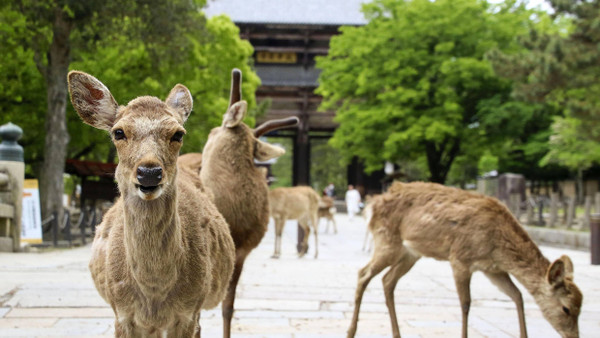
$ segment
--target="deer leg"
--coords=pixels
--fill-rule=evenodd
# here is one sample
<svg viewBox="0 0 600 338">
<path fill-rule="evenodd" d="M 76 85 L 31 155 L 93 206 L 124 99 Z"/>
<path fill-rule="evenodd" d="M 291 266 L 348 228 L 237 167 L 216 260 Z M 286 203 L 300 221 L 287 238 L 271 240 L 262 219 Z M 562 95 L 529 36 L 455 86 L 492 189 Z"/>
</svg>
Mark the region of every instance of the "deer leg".
<svg viewBox="0 0 600 338">
<path fill-rule="evenodd" d="M 199 337 L 199 315 L 194 315 L 192 319 L 180 317 L 174 328 L 160 332 L 159 331 L 157 336 L 173 338 L 184 337 Z"/>
<path fill-rule="evenodd" d="M 400 338 L 400 333 L 395 309 L 394 294 L 395 288 L 399 279 L 409 271 L 420 257 L 412 255 L 405 248 L 404 253 L 398 262 L 394 264 L 384 276 L 382 280 L 385 298 L 391 322 L 393 335 L 394 338 Z"/>
<path fill-rule="evenodd" d="M 236 292 L 237 285 L 239 281 L 245 260 L 247 256 L 247 252 L 238 251 L 234 267 L 233 275 L 230 281 L 226 296 L 222 304 L 223 330 L 223 338 L 229 338 L 231 334 L 231 321 L 233 316 L 234 308 L 234 304 Z"/>
<path fill-rule="evenodd" d="M 521 338 L 527 338 L 527 333 L 525 321 L 523 300 L 521 293 L 511 279 L 508 273 L 504 272 L 500 273 L 486 273 L 485 274 L 499 289 L 501 291 L 511 298 L 516 305 L 519 319 L 520 330 L 520 334 Z"/>
<path fill-rule="evenodd" d="M 274 218 L 275 228 L 275 244 L 274 253 L 272 257 L 273 258 L 279 258 L 281 249 L 281 238 L 282 234 L 283 226 L 285 223 L 285 219 L 279 218 Z"/>
<path fill-rule="evenodd" d="M 313 217 L 311 221 L 314 232 L 315 242 L 315 254 L 314 258 L 317 258 L 318 256 L 318 217 L 314 216 Z"/>
<path fill-rule="evenodd" d="M 470 290 L 470 282 L 472 273 L 470 272 L 468 267 L 460 263 L 451 263 L 457 291 L 461 305 L 462 315 L 462 337 L 467 338 L 468 334 L 468 317 L 470 306 L 471 301 Z"/>
<path fill-rule="evenodd" d="M 367 248 L 367 243 L 368 245 L 370 230 L 369 232 L 368 224 L 366 230 L 366 231 L 363 243 L 363 247 L 362 249 L 364 252 Z M 370 249 L 369 250 L 370 252 Z"/>
<path fill-rule="evenodd" d="M 308 239 L 310 235 L 310 230 L 311 230 L 308 224 L 309 219 L 303 218 L 305 219 L 299 219 L 298 222 L 299 226 L 301 227 L 305 234 L 302 242 L 301 245 L 302 250 L 299 254 L 299 257 L 302 257 L 307 253 L 308 249 Z"/>
<path fill-rule="evenodd" d="M 396 251 L 387 249 L 378 253 L 377 249 L 368 264 L 359 270 L 357 286 L 355 294 L 355 303 L 352 321 L 347 333 L 347 337 L 350 338 L 354 337 L 356 333 L 361 303 L 364 292 L 371 279 L 391 264 L 392 260 L 395 255 Z"/>
</svg>

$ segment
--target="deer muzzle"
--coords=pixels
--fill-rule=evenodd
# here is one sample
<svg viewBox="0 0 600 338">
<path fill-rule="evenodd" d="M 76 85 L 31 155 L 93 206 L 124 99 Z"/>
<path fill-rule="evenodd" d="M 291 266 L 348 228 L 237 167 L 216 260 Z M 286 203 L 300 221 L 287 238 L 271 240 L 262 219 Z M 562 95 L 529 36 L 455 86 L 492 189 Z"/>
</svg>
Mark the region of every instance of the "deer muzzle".
<svg viewBox="0 0 600 338">
<path fill-rule="evenodd" d="M 136 171 L 136 177 L 139 183 L 139 189 L 144 193 L 149 193 L 153 191 L 157 188 L 161 181 L 163 176 L 163 172 L 160 166 L 149 167 L 143 166 L 139 166 Z"/>
</svg>

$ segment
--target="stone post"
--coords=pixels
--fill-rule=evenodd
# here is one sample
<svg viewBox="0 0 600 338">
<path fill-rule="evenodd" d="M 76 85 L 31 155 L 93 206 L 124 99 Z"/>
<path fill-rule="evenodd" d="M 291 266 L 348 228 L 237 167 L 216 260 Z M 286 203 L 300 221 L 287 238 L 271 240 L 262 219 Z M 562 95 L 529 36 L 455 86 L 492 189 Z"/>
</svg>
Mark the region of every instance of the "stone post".
<svg viewBox="0 0 600 338">
<path fill-rule="evenodd" d="M 592 196 L 587 195 L 585 198 L 584 216 L 583 221 L 583 229 L 589 229 L 592 205 Z"/>
<path fill-rule="evenodd" d="M 558 206 L 559 198 L 558 193 L 551 193 L 550 215 L 549 223 L 549 227 L 553 227 L 556 226 L 556 223 L 558 219 Z"/>
<path fill-rule="evenodd" d="M 532 225 L 534 222 L 534 208 L 535 204 L 534 200 L 530 195 L 527 199 L 526 206 L 526 224 L 528 225 Z"/>
<path fill-rule="evenodd" d="M 576 197 L 575 196 L 568 198 L 567 209 L 566 216 L 567 214 L 567 216 L 565 224 L 568 229 L 570 229 L 573 225 L 575 218 Z"/>
<path fill-rule="evenodd" d="M 10 222 L 6 222 L 7 226 L 7 232 L 0 235 L 1 236 L 7 235 L 12 241 L 12 251 L 16 252 L 20 250 L 21 221 L 24 175 L 24 168 L 23 149 L 17 142 L 23 132 L 21 128 L 9 122 L 10 123 L 0 126 L 0 138 L 2 141 L 0 144 L 0 170 L 5 176 L 4 180 L 5 184 L 0 186 L 0 206 L 5 210 L 12 209 L 12 216 Z"/>
<path fill-rule="evenodd" d="M 600 265 L 600 214 L 596 213 L 591 215 L 590 232 L 591 241 L 590 245 L 591 257 L 591 265 Z"/>
</svg>

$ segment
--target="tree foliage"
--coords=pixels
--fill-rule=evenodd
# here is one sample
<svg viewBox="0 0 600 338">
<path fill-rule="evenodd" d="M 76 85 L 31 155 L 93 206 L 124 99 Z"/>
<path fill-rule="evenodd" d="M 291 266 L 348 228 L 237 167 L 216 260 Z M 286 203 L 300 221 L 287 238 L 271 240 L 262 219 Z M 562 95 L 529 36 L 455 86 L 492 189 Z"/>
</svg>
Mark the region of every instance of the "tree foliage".
<svg viewBox="0 0 600 338">
<path fill-rule="evenodd" d="M 46 214 L 59 207 L 60 199 L 55 196 L 62 194 L 62 174 L 65 158 L 71 157 L 104 160 L 113 158 L 106 134 L 81 124 L 70 106 L 67 111 L 66 73 L 70 69 L 78 69 L 93 74 L 109 87 L 120 105 L 139 95 L 153 95 L 164 98 L 176 83 L 182 83 L 189 87 L 195 99 L 195 111 L 186 127 L 188 131 L 183 151 L 199 151 L 211 127 L 219 125 L 227 104 L 231 68 L 238 67 L 244 72 L 244 98 L 254 105 L 254 92 L 260 81 L 250 67 L 251 45 L 239 38 L 238 28 L 226 17 L 215 17 L 207 21 L 200 9 L 205 4 L 204 0 L 81 1 L 69 0 L 26 0 L 12 1 L 0 0 L 0 51 L 3 61 L 0 65 L 0 122 L 13 121 L 25 128 L 24 142 L 28 173 L 42 178 L 42 207 Z M 246 122 L 254 123 L 251 116 Z"/>
<path fill-rule="evenodd" d="M 558 111 L 558 115 L 554 118 L 548 144 L 548 151 L 541 159 L 541 165 L 559 164 L 581 172 L 600 160 L 596 155 L 600 138 L 600 84 L 598 80 L 600 70 L 598 45 L 600 44 L 600 1 L 561 0 L 551 0 L 555 13 L 555 19 L 562 22 L 563 29 L 546 31 L 539 29 L 534 29 L 519 42 L 525 47 L 522 53 L 508 55 L 496 52 L 493 56 L 495 67 L 499 73 L 516 81 L 514 95 L 530 102 L 541 102 Z M 564 24 L 567 17 L 569 25 Z"/>
<path fill-rule="evenodd" d="M 527 31 L 530 12 L 511 1 L 494 8 L 485 1 L 469 0 L 408 1 L 390 0 L 377 0 L 363 8 L 369 23 L 361 27 L 343 27 L 340 35 L 331 40 L 329 55 L 318 60 L 317 66 L 322 69 L 318 91 L 324 98 L 322 109 L 337 109 L 336 120 L 341 124 L 330 143 L 337 148 L 348 163 L 354 155 L 363 160 L 368 171 L 381 168 L 385 160 L 394 162 L 426 156 L 431 181 L 444 182 L 455 158 L 459 156 L 475 156 L 483 151 L 482 146 L 488 143 L 487 130 L 499 128 L 485 115 L 496 111 L 484 108 L 498 103 L 502 104 L 510 100 L 511 82 L 498 78 L 485 56 L 491 48 L 512 52 L 519 49 L 514 37 Z"/>
</svg>

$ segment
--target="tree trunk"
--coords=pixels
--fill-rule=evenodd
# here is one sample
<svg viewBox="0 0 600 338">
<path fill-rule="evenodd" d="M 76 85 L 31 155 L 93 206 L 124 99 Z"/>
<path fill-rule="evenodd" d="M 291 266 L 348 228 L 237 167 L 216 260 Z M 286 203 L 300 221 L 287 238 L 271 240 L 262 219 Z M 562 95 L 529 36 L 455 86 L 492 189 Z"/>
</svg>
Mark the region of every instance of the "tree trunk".
<svg viewBox="0 0 600 338">
<path fill-rule="evenodd" d="M 45 137 L 44 160 L 40 177 L 40 186 L 42 217 L 49 217 L 54 210 L 58 212 L 58 224 L 62 224 L 63 209 L 62 204 L 62 196 L 64 188 L 63 179 L 67 146 L 69 139 L 66 122 L 66 105 L 68 92 L 67 85 L 67 76 L 70 59 L 70 47 L 69 40 L 71 29 L 71 25 L 66 19 L 61 8 L 56 8 L 54 12 L 53 37 L 47 56 L 48 65 L 46 69 L 45 76 L 47 87 L 47 111 L 45 127 L 46 136 Z"/>
<path fill-rule="evenodd" d="M 578 168 L 577 173 L 577 202 L 578 204 L 583 202 L 584 191 L 583 182 L 583 170 L 580 168 Z"/>
<path fill-rule="evenodd" d="M 460 139 L 455 139 L 453 140 L 447 140 L 439 145 L 432 142 L 426 142 L 425 144 L 428 166 L 430 173 L 430 181 L 436 183 L 444 184 L 448 173 L 454 160 L 460 149 Z M 447 145 L 452 144 L 451 148 L 447 150 Z"/>
</svg>

